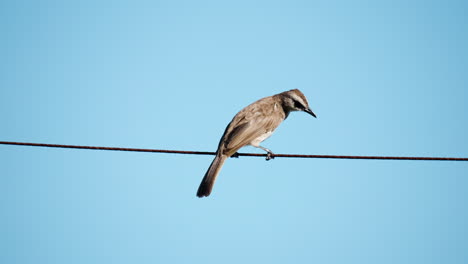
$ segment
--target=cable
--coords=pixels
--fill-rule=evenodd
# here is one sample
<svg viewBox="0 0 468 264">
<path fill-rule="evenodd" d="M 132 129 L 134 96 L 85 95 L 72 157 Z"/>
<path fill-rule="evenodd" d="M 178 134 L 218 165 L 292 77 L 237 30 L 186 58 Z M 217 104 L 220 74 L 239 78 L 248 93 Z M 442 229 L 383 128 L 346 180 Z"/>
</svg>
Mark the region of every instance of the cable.
<svg viewBox="0 0 468 264">
<path fill-rule="evenodd" d="M 178 154 L 207 155 L 215 155 L 217 152 L 193 151 L 167 150 L 161 149 L 151 149 L 131 148 L 111 147 L 91 146 L 69 145 L 54 144 L 34 143 L 20 142 L 0 141 L 0 144 L 5 145 L 33 146 L 38 147 L 64 148 L 77 149 L 99 150 L 118 151 L 143 152 L 163 153 Z M 358 156 L 336 155 L 315 155 L 293 154 L 271 154 L 272 158 L 280 157 L 285 158 L 310 158 L 333 159 L 354 159 L 377 160 L 407 160 L 430 161 L 468 161 L 468 158 L 442 157 L 413 157 L 391 156 Z M 255 157 L 266 157 L 266 154 L 248 153 L 238 153 L 232 157 L 244 156 Z"/>
</svg>

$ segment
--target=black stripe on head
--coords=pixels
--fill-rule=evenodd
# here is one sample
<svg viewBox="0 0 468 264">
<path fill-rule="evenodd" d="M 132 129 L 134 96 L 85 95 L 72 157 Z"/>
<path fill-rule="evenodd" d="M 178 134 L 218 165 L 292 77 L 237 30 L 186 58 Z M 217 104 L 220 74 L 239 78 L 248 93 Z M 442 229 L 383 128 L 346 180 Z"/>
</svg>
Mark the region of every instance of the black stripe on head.
<svg viewBox="0 0 468 264">
<path fill-rule="evenodd" d="M 292 92 L 293 95 L 292 96 L 294 99 L 294 101 L 299 101 L 300 104 L 304 106 L 304 108 L 307 108 L 308 103 L 307 99 L 303 93 L 298 89 L 294 89 L 289 91 Z M 294 98 L 295 97 L 297 98 Z"/>
<path fill-rule="evenodd" d="M 303 110 L 305 109 L 305 107 L 302 103 L 297 100 L 293 99 L 294 103 L 294 107 L 298 109 Z"/>
</svg>

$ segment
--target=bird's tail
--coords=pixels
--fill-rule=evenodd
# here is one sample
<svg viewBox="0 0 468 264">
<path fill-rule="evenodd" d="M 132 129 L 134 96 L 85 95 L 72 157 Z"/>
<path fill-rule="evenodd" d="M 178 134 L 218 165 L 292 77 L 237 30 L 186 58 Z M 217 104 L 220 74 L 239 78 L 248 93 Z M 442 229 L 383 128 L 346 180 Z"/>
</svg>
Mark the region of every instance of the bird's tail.
<svg viewBox="0 0 468 264">
<path fill-rule="evenodd" d="M 215 181 L 217 176 L 219 173 L 227 157 L 226 155 L 216 155 L 215 159 L 213 160 L 202 181 L 199 187 L 197 192 L 197 196 L 201 198 L 202 197 L 209 196 L 212 190 Z"/>
</svg>

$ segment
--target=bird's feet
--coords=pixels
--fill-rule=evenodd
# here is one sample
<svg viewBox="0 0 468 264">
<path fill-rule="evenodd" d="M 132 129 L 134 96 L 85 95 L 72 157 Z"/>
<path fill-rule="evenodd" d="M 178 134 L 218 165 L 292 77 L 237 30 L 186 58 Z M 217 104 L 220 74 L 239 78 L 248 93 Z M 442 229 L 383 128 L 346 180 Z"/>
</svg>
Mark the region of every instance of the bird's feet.
<svg viewBox="0 0 468 264">
<path fill-rule="evenodd" d="M 270 151 L 267 152 L 266 161 L 270 161 L 268 160 L 273 159 L 276 157 L 274 157 L 274 153 Z"/>
<path fill-rule="evenodd" d="M 240 156 L 238 152 L 236 152 L 230 156 L 233 158 L 239 158 L 239 156 Z"/>
<path fill-rule="evenodd" d="M 272 159 L 274 159 L 274 153 L 270 150 L 264 147 L 260 146 L 255 146 L 267 152 L 266 161 L 268 161 Z"/>
</svg>

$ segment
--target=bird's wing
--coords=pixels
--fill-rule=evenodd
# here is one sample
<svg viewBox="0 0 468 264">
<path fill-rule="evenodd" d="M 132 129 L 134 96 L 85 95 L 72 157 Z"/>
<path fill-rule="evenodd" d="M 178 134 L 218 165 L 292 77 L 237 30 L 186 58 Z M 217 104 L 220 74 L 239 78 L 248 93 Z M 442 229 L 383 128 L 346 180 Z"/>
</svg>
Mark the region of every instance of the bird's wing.
<svg viewBox="0 0 468 264">
<path fill-rule="evenodd" d="M 231 123 L 226 130 L 226 134 L 224 135 L 223 140 L 224 144 L 223 153 L 229 156 L 235 153 L 238 149 L 251 143 L 251 142 L 265 133 L 272 131 L 280 124 L 282 120 L 278 120 L 278 118 L 273 115 L 265 115 L 264 113 L 255 111 L 248 118 L 244 118 L 235 123 L 231 122 Z"/>
</svg>

